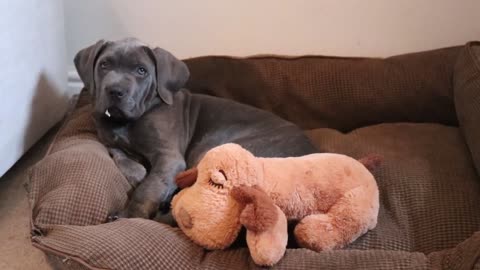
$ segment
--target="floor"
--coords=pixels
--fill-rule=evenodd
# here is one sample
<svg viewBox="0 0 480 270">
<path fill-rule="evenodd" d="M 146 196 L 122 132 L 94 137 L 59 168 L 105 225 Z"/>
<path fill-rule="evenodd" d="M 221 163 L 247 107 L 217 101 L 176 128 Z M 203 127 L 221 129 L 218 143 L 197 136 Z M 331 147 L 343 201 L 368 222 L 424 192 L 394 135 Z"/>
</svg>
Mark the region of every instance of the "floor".
<svg viewBox="0 0 480 270">
<path fill-rule="evenodd" d="M 29 208 L 25 190 L 23 186 L 25 182 L 28 168 L 42 158 L 54 136 L 55 132 L 58 128 L 56 127 L 51 130 L 18 161 L 4 176 L 0 178 L 0 270 L 27 270 L 31 269 L 40 270 L 48 270 L 52 269 L 42 251 L 37 249 L 32 246 L 30 241 Z"/>
</svg>

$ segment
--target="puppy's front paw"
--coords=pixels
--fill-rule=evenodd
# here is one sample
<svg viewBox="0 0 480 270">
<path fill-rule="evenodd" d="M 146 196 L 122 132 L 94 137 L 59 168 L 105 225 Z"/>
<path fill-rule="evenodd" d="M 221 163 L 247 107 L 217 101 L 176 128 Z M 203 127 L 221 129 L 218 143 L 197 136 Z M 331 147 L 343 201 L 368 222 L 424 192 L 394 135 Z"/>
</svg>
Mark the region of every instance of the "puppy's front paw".
<svg viewBox="0 0 480 270">
<path fill-rule="evenodd" d="M 105 222 L 109 223 L 113 222 L 119 219 L 120 217 L 116 214 L 112 214 L 107 216 L 107 221 Z"/>
<path fill-rule="evenodd" d="M 107 223 L 113 222 L 121 218 L 127 218 L 127 214 L 126 209 L 125 210 L 117 211 L 110 213 L 107 217 Z"/>
<path fill-rule="evenodd" d="M 158 207 L 158 204 L 149 201 L 143 202 L 138 202 L 133 200 L 128 203 L 127 208 L 111 215 L 110 216 L 113 222 L 117 219 L 122 218 L 137 218 L 152 219 L 155 215 L 157 211 Z"/>
</svg>

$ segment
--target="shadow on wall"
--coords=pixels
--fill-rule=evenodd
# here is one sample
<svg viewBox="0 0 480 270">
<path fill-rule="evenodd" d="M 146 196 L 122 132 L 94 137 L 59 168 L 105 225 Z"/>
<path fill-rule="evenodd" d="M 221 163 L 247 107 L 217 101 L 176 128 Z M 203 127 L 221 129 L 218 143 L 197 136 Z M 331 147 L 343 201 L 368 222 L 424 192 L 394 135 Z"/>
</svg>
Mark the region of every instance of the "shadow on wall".
<svg viewBox="0 0 480 270">
<path fill-rule="evenodd" d="M 25 130 L 24 137 L 24 147 L 23 152 L 25 152 L 46 133 L 50 129 L 61 120 L 64 116 L 68 106 L 70 97 L 65 91 L 61 91 L 48 77 L 43 70 L 39 75 L 31 103 L 31 107 L 30 118 Z"/>
<path fill-rule="evenodd" d="M 33 165 L 46 149 L 45 139 L 40 147 L 31 147 L 43 136 L 49 136 L 50 139 L 58 129 L 58 125 L 56 125 L 62 118 L 65 113 L 67 107 L 69 96 L 61 93 L 54 83 L 50 81 L 45 73 L 41 72 L 38 78 L 30 106 L 31 110 L 29 120 L 25 127 L 23 134 L 23 149 L 16 149 L 12 147 L 14 157 L 10 157 L 6 165 L 8 170 L 2 175 L 0 170 L 0 180 L 3 189 L 9 189 L 9 186 L 19 184 L 15 181 L 2 181 L 6 179 L 14 180 L 16 175 L 21 175 L 24 169 Z M 9 205 L 0 205 L 0 213 L 3 207 L 19 203 L 11 201 Z M 21 138 L 17 138 L 18 144 L 22 143 Z M 12 197 L 13 201 L 22 198 Z"/>
</svg>

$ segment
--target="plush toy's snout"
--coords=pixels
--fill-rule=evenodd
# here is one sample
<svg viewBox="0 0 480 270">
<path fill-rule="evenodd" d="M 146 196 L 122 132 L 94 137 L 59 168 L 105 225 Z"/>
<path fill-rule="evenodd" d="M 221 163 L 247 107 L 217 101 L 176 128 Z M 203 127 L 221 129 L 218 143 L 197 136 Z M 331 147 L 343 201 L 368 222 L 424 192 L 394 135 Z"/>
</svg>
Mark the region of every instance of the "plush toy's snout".
<svg viewBox="0 0 480 270">
<path fill-rule="evenodd" d="M 188 213 L 184 208 L 180 208 L 178 211 L 177 221 L 181 222 L 182 226 L 187 229 L 191 229 L 193 226 L 193 222 L 191 217 Z"/>
<path fill-rule="evenodd" d="M 232 188 L 229 194 L 211 193 L 207 192 L 209 204 L 199 203 L 204 201 L 200 200 L 193 204 L 182 199 L 192 194 L 202 194 L 201 183 L 197 183 L 194 177 L 198 177 L 197 170 L 193 169 L 179 175 L 176 179 L 179 186 L 187 187 L 174 197 L 172 204 L 173 214 L 182 230 L 196 243 L 210 249 L 222 249 L 230 245 L 236 237 L 241 226 L 245 226 L 247 230 L 247 244 L 251 252 L 252 259 L 259 265 L 272 265 L 279 261 L 285 252 L 288 239 L 287 232 L 287 219 L 279 207 L 275 205 L 265 192 L 257 187 L 241 186 Z M 215 171 L 209 175 L 217 182 L 225 181 L 223 173 Z M 203 188 L 204 192 L 209 190 Z M 224 219 L 228 215 L 229 219 Z"/>
<path fill-rule="evenodd" d="M 218 249 L 223 249 L 232 244 L 237 237 L 241 227 L 239 220 L 240 212 L 240 207 L 233 199 L 225 196 L 219 196 L 209 192 L 203 193 L 194 185 L 179 192 L 172 201 L 172 214 L 178 225 L 187 236 L 195 243 L 211 250 Z M 207 201 L 210 203 L 198 203 L 203 201 Z"/>
<path fill-rule="evenodd" d="M 226 181 L 224 173 L 217 170 L 204 170 L 204 174 L 199 174 L 197 169 L 193 168 L 180 174 L 176 177 L 177 186 L 184 188 L 172 199 L 172 213 L 179 226 L 184 232 L 188 236 L 196 243 L 208 249 L 222 249 L 228 247 L 236 238 L 241 228 L 239 219 L 240 215 L 240 204 L 229 195 L 227 189 L 222 188 Z"/>
</svg>

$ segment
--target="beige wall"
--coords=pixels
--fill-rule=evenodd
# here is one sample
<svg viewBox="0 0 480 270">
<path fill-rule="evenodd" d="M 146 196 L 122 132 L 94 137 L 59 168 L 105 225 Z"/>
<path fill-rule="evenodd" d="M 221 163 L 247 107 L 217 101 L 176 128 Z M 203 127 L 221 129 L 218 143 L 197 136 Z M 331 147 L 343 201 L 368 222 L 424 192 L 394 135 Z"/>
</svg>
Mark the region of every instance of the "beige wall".
<svg viewBox="0 0 480 270">
<path fill-rule="evenodd" d="M 151 44 L 161 46 L 182 58 L 210 54 L 225 54 L 242 56 L 260 53 L 295 54 L 316 54 L 370 56 L 383 56 L 460 44 L 473 39 L 480 39 L 480 0 L 302 0 L 245 0 L 241 1 L 225 0 L 178 0 L 174 1 L 158 0 L 81 0 L 66 0 L 67 54 L 70 60 L 76 51 L 100 38 L 115 39 L 126 36 L 136 36 Z"/>
</svg>

